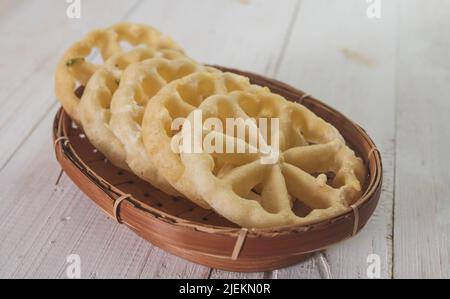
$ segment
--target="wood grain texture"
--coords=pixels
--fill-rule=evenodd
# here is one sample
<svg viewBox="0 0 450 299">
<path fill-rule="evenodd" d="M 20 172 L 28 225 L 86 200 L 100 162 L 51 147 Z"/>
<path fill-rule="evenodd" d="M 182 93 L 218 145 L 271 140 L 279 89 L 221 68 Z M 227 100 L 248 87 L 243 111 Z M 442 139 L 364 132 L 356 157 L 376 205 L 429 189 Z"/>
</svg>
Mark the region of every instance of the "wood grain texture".
<svg viewBox="0 0 450 299">
<path fill-rule="evenodd" d="M 382 1 L 382 19 L 373 21 L 366 17 L 367 1 L 299 0 L 278 1 L 272 0 L 207 0 L 185 1 L 181 0 L 83 1 L 82 20 L 69 20 L 66 16 L 66 2 L 57 0 L 4 1 L 0 2 L 0 68 L 0 208 L 0 278 L 64 278 L 69 254 L 78 253 L 82 260 L 82 278 L 366 278 L 367 254 L 380 254 L 382 265 L 381 277 L 410 278 L 450 278 L 450 201 L 449 174 L 450 158 L 448 154 L 450 125 L 447 115 L 450 108 L 447 92 L 450 81 L 450 41 L 448 33 L 450 4 L 446 1 L 400 0 Z M 356 238 L 337 245 L 295 266 L 266 273 L 241 274 L 210 269 L 170 255 L 149 244 L 124 227 L 116 224 L 95 206 L 63 175 L 57 186 L 59 167 L 54 157 L 51 140 L 51 123 L 57 106 L 53 91 L 53 75 L 56 62 L 67 46 L 91 28 L 109 25 L 122 20 L 148 23 L 173 36 L 198 61 L 244 69 L 275 77 L 302 89 L 330 104 L 366 128 L 380 148 L 384 164 L 384 187 L 379 208 L 367 227 Z"/>
<path fill-rule="evenodd" d="M 383 2 L 383 20 L 368 19 L 366 13 L 367 5 L 364 1 L 352 0 L 344 1 L 320 0 L 318 1 L 302 1 L 299 13 L 283 58 L 275 73 L 277 78 L 300 88 L 336 108 L 367 129 L 382 152 L 384 167 L 384 188 L 379 207 L 367 226 L 357 237 L 330 248 L 321 259 L 315 258 L 315 267 L 319 268 L 322 274 L 327 273 L 325 266 L 331 268 L 332 277 L 341 278 L 366 278 L 367 258 L 369 254 L 379 254 L 382 262 L 382 277 L 387 278 L 391 277 L 392 261 L 392 220 L 394 161 L 394 143 L 395 129 L 394 125 L 395 89 L 396 17 L 396 4 L 388 1 Z M 286 272 L 287 277 L 295 276 Z M 295 266 L 291 271 L 296 272 Z"/>
<path fill-rule="evenodd" d="M 394 256 L 395 263 L 394 274 L 396 278 L 450 278 L 450 177 L 449 173 L 450 159 L 448 152 L 450 144 L 450 124 L 449 120 L 450 102 L 448 93 L 450 82 L 450 36 L 447 31 L 450 26 L 450 5 L 448 1 L 416 1 L 400 1 L 401 14 L 399 19 L 398 84 L 397 123 L 396 188 Z"/>
</svg>

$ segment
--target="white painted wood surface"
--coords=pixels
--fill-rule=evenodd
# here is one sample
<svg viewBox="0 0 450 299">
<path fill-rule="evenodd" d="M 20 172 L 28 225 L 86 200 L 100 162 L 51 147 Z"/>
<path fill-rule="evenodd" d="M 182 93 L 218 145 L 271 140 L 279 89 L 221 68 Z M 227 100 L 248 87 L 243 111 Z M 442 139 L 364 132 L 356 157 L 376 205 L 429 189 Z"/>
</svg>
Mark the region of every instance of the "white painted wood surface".
<svg viewBox="0 0 450 299">
<path fill-rule="evenodd" d="M 450 110 L 450 98 L 448 94 L 450 83 L 450 36 L 448 30 L 450 26 L 450 2 L 445 0 L 437 1 L 404 1 L 400 4 L 399 32 L 401 39 L 398 50 L 397 113 L 397 139 L 395 190 L 396 197 L 394 214 L 395 228 L 394 251 L 394 275 L 399 278 L 428 277 L 433 278 L 450 277 L 450 176 L 449 172 L 450 160 L 448 148 L 450 144 L 450 122 L 448 117 Z"/>
<path fill-rule="evenodd" d="M 224 0 L 216 1 L 150 0 L 130 1 L 82 0 L 82 19 L 69 21 L 65 13 L 67 3 L 58 0 L 24 1 L 2 0 L 0 4 L 0 123 L 0 278 L 64 278 L 69 254 L 76 253 L 82 257 L 82 278 L 366 278 L 368 254 L 380 255 L 382 278 L 429 277 L 450 278 L 450 200 L 449 175 L 450 157 L 448 153 L 450 123 L 446 115 L 450 112 L 448 92 L 450 81 L 450 40 L 448 35 L 450 4 L 445 0 L 381 0 L 382 19 L 368 19 L 366 15 L 367 3 L 363 0 L 285 0 Z M 121 20 L 150 23 L 171 35 L 183 45 L 192 57 L 208 63 L 225 65 L 262 73 L 287 82 L 312 94 L 339 109 L 367 129 L 382 151 L 385 172 L 384 186 L 379 208 L 360 235 L 314 256 L 301 264 L 271 272 L 247 274 L 226 272 L 197 265 L 168 254 L 142 240 L 125 227 L 117 225 L 90 202 L 65 176 L 55 185 L 59 172 L 51 141 L 52 118 L 58 106 L 53 93 L 53 73 L 57 59 L 71 42 L 93 27 L 108 25 Z"/>
</svg>

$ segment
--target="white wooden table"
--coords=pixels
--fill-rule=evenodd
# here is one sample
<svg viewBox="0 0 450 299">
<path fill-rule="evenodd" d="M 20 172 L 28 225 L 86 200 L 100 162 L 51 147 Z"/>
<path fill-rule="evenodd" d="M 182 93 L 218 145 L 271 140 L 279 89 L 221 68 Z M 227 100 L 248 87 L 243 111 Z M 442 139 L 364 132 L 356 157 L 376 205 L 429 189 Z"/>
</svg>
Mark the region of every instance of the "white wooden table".
<svg viewBox="0 0 450 299">
<path fill-rule="evenodd" d="M 0 0 L 0 278 L 66 278 L 67 256 L 74 253 L 81 256 L 82 278 L 367 278 L 368 256 L 374 253 L 380 257 L 382 278 L 450 278 L 450 120 L 450 0 L 381 0 L 381 19 L 367 18 L 367 0 L 214 0 L 134 0 L 128 1 L 82 0 L 82 19 L 69 19 L 66 14 L 67 2 L 59 0 Z M 124 226 L 117 225 L 87 199 L 65 175 L 55 185 L 60 169 L 54 155 L 51 139 L 52 120 L 58 107 L 53 91 L 53 74 L 57 60 L 69 44 L 94 27 L 106 26 L 121 20 L 148 23 L 173 36 L 197 60 L 253 71 L 285 81 L 312 94 L 340 110 L 367 129 L 381 150 L 384 164 L 384 186 L 379 207 L 365 229 L 356 238 L 337 245 L 296 266 L 267 273 L 242 274 L 225 272 L 200 266 L 167 254 L 138 237 Z"/>
</svg>

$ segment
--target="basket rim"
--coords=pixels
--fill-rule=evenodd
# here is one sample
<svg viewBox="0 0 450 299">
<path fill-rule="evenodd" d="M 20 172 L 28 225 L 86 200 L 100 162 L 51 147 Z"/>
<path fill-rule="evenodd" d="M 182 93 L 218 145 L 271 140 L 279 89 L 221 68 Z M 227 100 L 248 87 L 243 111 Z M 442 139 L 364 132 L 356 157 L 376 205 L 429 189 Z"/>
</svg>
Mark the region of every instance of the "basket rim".
<svg viewBox="0 0 450 299">
<path fill-rule="evenodd" d="M 351 125 L 372 149 L 371 154 L 375 162 L 373 175 L 369 175 L 370 180 L 364 193 L 354 204 L 345 211 L 333 217 L 314 221 L 308 224 L 284 226 L 272 228 L 258 229 L 248 229 L 247 237 L 275 236 L 283 234 L 316 230 L 321 228 L 340 219 L 354 216 L 355 210 L 359 211 L 375 194 L 381 186 L 383 177 L 381 153 L 377 148 L 374 142 L 364 129 L 353 121 L 337 110 L 308 94 L 283 82 L 253 73 L 242 71 L 221 66 L 213 66 L 224 71 L 246 75 L 251 78 L 255 78 L 264 81 L 269 81 L 273 83 L 282 90 L 291 94 L 298 99 L 297 102 L 309 101 L 319 105 L 336 115 L 343 120 Z M 75 149 L 71 146 L 69 136 L 65 125 L 66 119 L 71 119 L 61 106 L 55 116 L 53 127 L 53 139 L 56 150 L 60 150 L 63 155 L 67 158 L 111 199 L 113 205 L 117 199 L 122 198 L 127 202 L 148 215 L 169 224 L 176 225 L 206 233 L 231 235 L 236 236 L 244 229 L 205 224 L 181 218 L 164 212 L 155 207 L 149 206 L 143 203 L 129 194 L 126 194 L 90 169 L 77 154 Z M 367 164 L 365 162 L 367 168 L 370 158 Z"/>
</svg>

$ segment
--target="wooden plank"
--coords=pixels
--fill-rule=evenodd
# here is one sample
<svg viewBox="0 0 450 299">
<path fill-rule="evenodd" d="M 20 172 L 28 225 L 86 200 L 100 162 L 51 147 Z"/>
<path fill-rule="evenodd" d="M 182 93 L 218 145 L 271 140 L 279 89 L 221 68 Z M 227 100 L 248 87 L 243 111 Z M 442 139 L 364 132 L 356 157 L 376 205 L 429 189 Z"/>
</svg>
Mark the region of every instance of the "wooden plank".
<svg viewBox="0 0 450 299">
<path fill-rule="evenodd" d="M 8 140 L 0 143 L 0 170 L 7 163 L 16 150 L 24 141 L 30 133 L 49 111 L 56 102 L 54 94 L 53 79 L 56 63 L 67 47 L 93 28 L 107 26 L 123 18 L 135 8 L 136 0 L 130 1 L 110 1 L 102 0 L 82 2 L 82 12 L 81 19 L 69 19 L 66 14 L 67 3 L 63 1 L 53 0 L 43 2 L 35 0 L 25 2 L 19 1 L 7 2 L 6 7 L 9 13 L 4 13 L 4 17 L 0 18 L 0 34 L 2 38 L 0 45 L 0 65 L 2 69 L 0 76 L 0 103 L 3 108 L 0 112 L 0 140 Z"/>
<path fill-rule="evenodd" d="M 448 15 L 450 5 L 449 1 L 400 1 L 401 12 L 399 24 L 398 81 L 396 180 L 395 230 L 394 241 L 394 274 L 396 278 L 450 278 L 450 177 L 449 173 L 450 159 L 448 152 L 450 136 L 450 124 L 448 116 L 450 105 L 448 91 L 450 80 L 450 37 L 448 33 L 450 22 Z"/>
<path fill-rule="evenodd" d="M 302 1 L 299 13 L 283 58 L 275 69 L 276 77 L 302 89 L 336 108 L 364 127 L 374 139 L 382 153 L 385 173 L 384 184 L 380 205 L 375 214 L 361 234 L 354 238 L 332 247 L 312 265 L 318 268 L 315 272 L 326 278 L 326 273 L 331 272 L 331 276 L 337 278 L 366 278 L 367 260 L 368 254 L 378 254 L 381 259 L 381 276 L 386 278 L 391 277 L 392 243 L 392 221 L 394 158 L 394 115 L 395 99 L 396 5 L 391 1 L 384 1 L 382 7 L 382 20 L 368 19 L 366 15 L 367 5 L 365 1 L 352 0 L 344 1 L 316 0 L 314 1 Z M 278 277 L 309 277 L 311 271 L 298 271 L 296 266 L 278 273 Z"/>
<path fill-rule="evenodd" d="M 167 0 L 165 1 L 143 2 L 128 19 L 134 22 L 143 22 L 150 23 L 165 32 L 169 34 L 185 48 L 188 55 L 199 61 L 210 64 L 217 64 L 267 74 L 279 58 L 286 34 L 289 28 L 291 19 L 296 9 L 297 0 L 285 0 L 282 5 L 276 1 L 253 0 L 249 1 L 233 0 L 218 0 L 214 1 L 198 0 L 195 3 L 177 0 Z"/>
</svg>

